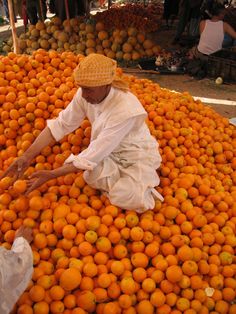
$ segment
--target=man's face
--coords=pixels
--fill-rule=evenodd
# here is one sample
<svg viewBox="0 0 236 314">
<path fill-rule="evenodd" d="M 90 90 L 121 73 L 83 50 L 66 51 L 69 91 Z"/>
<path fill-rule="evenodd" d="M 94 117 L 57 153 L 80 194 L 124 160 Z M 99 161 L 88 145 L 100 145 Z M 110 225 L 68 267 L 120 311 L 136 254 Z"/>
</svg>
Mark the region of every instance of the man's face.
<svg viewBox="0 0 236 314">
<path fill-rule="evenodd" d="M 81 86 L 82 90 L 82 97 L 88 102 L 92 104 L 98 104 L 104 100 L 110 91 L 111 85 L 103 85 L 105 86 L 91 87 L 85 87 Z"/>
</svg>

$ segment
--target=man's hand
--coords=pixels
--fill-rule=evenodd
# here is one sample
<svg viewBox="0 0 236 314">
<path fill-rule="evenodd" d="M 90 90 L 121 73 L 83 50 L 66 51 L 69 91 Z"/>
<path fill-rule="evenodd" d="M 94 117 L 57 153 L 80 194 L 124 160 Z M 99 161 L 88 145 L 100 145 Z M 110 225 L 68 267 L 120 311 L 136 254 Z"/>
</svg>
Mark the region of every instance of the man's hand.
<svg viewBox="0 0 236 314">
<path fill-rule="evenodd" d="M 21 156 L 15 160 L 13 162 L 2 175 L 0 178 L 1 179 L 7 176 L 13 177 L 14 179 L 14 181 L 22 177 L 25 171 L 29 166 L 31 161 L 27 156 L 23 155 Z"/>
<path fill-rule="evenodd" d="M 46 182 L 54 178 L 55 178 L 54 172 L 50 170 L 41 170 L 32 174 L 27 182 L 27 189 L 25 194 L 27 195 L 32 191 L 36 189 Z"/>
<path fill-rule="evenodd" d="M 19 237 L 21 237 L 25 238 L 30 244 L 33 239 L 32 230 L 32 229 L 28 227 L 24 226 L 22 226 L 16 231 L 15 235 L 15 239 Z"/>
</svg>

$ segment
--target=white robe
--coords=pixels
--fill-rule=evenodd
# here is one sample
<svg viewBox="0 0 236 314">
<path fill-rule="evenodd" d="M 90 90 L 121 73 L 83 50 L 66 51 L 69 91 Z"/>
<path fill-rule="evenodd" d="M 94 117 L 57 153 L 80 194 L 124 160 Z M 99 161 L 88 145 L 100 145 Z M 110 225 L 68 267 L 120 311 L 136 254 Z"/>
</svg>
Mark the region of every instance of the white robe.
<svg viewBox="0 0 236 314">
<path fill-rule="evenodd" d="M 78 168 L 84 170 L 84 179 L 92 187 L 102 190 L 108 197 L 111 203 L 125 209 L 133 209 L 139 212 L 154 208 L 155 203 L 155 199 L 163 200 L 162 196 L 153 188 L 159 185 L 160 180 L 156 172 L 160 165 L 161 159 L 158 149 L 158 143 L 151 135 L 145 121 L 147 114 L 138 99 L 131 92 L 123 92 L 113 87 L 107 97 L 100 104 L 90 104 L 83 98 L 81 89 L 79 89 L 72 101 L 59 115 L 57 119 L 52 120 L 48 120 L 47 124 L 54 138 L 58 141 L 66 135 L 72 132 L 79 127 L 84 118 L 87 117 L 91 123 L 92 127 L 91 139 L 90 146 L 75 157 L 72 153 L 64 163 L 72 163 Z"/>
<path fill-rule="evenodd" d="M 0 246 L 0 314 L 8 314 L 13 308 L 18 299 L 27 287 L 30 281 L 33 271 L 33 257 L 31 248 L 27 241 L 22 237 L 20 237 L 15 239 L 15 240 L 10 251 Z"/>
</svg>

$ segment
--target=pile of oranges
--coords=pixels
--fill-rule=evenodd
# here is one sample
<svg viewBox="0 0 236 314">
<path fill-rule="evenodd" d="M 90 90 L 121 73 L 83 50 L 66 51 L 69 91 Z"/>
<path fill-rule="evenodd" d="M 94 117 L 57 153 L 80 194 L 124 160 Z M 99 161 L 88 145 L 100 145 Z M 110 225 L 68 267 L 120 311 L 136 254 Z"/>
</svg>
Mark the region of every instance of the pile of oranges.
<svg viewBox="0 0 236 314">
<path fill-rule="evenodd" d="M 71 174 L 51 180 L 25 197 L 26 178 L 36 170 L 58 168 L 71 153 L 77 154 L 89 145 L 91 129 L 89 121 L 85 119 L 77 130 L 53 145 L 44 148 L 25 173 L 25 178 L 18 180 L 13 184 L 10 176 L 0 180 L 0 217 L 1 245 L 10 249 L 16 231 L 22 224 L 33 228 L 34 239 L 31 245 L 34 259 L 34 272 L 30 284 L 17 303 L 14 314 L 45 314 L 49 313 L 80 314 L 90 313 L 107 314 L 123 313 L 128 314 L 182 314 L 231 314 L 236 313 L 235 295 L 236 287 L 235 231 L 236 225 L 236 131 L 225 118 L 192 98 L 187 92 L 178 94 L 161 88 L 151 81 L 130 76 L 124 76 L 130 85 L 130 89 L 141 101 L 148 114 L 147 123 L 153 136 L 158 140 L 163 161 L 159 173 L 161 180 L 158 190 L 164 197 L 164 203 L 157 201 L 154 209 L 142 214 L 123 210 L 111 204 L 107 198 L 86 184 L 81 174 Z M 32 56 L 10 54 L 0 59 L 0 169 L 4 170 L 28 148 L 44 127 L 47 119 L 53 118 L 68 105 L 76 91 L 72 73 L 82 56 L 67 52 L 60 54 L 54 51 L 37 50 Z"/>
</svg>

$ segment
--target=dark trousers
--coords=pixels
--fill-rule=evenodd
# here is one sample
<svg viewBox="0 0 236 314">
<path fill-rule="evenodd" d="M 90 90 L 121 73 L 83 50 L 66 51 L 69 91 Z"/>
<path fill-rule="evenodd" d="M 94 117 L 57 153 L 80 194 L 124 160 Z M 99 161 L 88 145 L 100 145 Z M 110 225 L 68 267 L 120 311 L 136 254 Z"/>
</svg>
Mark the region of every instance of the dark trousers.
<svg viewBox="0 0 236 314">
<path fill-rule="evenodd" d="M 56 0 L 54 1 L 55 5 L 55 12 L 58 17 L 63 21 L 66 19 L 66 13 L 65 2 L 61 0 Z M 70 18 L 74 18 L 77 14 L 77 4 L 75 0 L 68 0 L 68 6 Z"/>
<path fill-rule="evenodd" d="M 179 12 L 179 21 L 178 21 L 176 33 L 175 38 L 178 40 L 184 31 L 187 24 L 189 20 L 191 10 L 190 5 L 188 0 L 182 0 L 180 5 Z"/>
<path fill-rule="evenodd" d="M 7 18 L 8 20 L 9 18 L 9 14 L 8 1 L 7 0 L 3 0 L 3 6 L 5 14 Z"/>
<path fill-rule="evenodd" d="M 35 25 L 38 21 L 38 19 L 43 20 L 47 19 L 46 18 L 47 7 L 46 4 L 46 0 L 42 1 L 42 13 L 41 11 L 40 4 L 38 0 L 26 0 L 26 4 L 28 19 L 29 17 L 30 24 Z"/>
<path fill-rule="evenodd" d="M 3 6 L 5 14 L 7 19 L 9 20 L 9 13 L 8 0 L 3 0 Z M 14 19 L 15 23 L 17 21 L 14 10 L 14 6 L 13 5 Z"/>
</svg>

